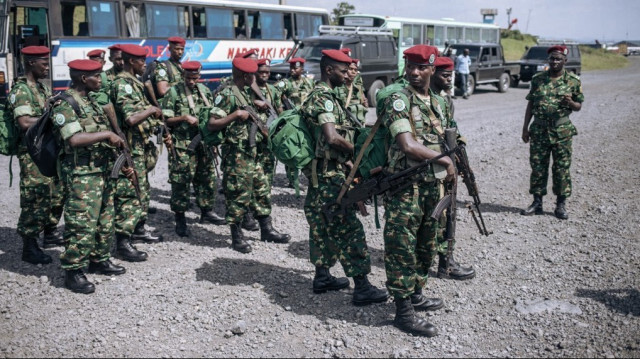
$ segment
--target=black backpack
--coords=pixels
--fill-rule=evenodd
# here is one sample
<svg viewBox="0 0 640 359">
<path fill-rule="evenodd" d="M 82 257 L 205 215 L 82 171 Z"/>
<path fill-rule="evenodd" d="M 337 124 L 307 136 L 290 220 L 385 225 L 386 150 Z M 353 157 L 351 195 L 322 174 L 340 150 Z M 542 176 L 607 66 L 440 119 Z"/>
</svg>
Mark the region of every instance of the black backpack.
<svg viewBox="0 0 640 359">
<path fill-rule="evenodd" d="M 63 92 L 48 99 L 44 112 L 35 124 L 28 129 L 24 137 L 24 142 L 27 148 L 28 153 L 38 168 L 42 175 L 49 177 L 53 177 L 57 176 L 57 161 L 60 150 L 60 146 L 53 132 L 53 125 L 50 117 L 53 105 L 59 100 L 63 100 L 69 103 L 73 108 L 76 115 L 80 116 L 81 114 L 79 106 L 75 99 Z"/>
</svg>

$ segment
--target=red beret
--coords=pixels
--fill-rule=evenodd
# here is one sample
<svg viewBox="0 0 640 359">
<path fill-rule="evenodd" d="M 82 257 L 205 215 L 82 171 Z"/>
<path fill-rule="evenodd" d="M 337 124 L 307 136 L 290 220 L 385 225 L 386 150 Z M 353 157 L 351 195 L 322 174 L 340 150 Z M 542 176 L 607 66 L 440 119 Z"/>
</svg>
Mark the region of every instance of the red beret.
<svg viewBox="0 0 640 359">
<path fill-rule="evenodd" d="M 288 62 L 290 64 L 295 66 L 293 67 L 299 67 L 303 66 L 306 61 L 304 58 L 296 57 L 295 58 L 291 58 Z"/>
<path fill-rule="evenodd" d="M 108 49 L 112 51 L 121 51 L 120 44 L 116 44 L 109 46 Z"/>
<path fill-rule="evenodd" d="M 234 58 L 248 58 L 254 55 L 258 56 L 259 49 L 255 48 L 236 54 Z"/>
<path fill-rule="evenodd" d="M 184 70 L 189 71 L 200 71 L 202 66 L 200 62 L 196 61 L 186 61 L 181 63 L 181 65 Z"/>
<path fill-rule="evenodd" d="M 270 66 L 271 62 L 272 61 L 266 58 L 262 58 L 257 60 L 257 65 L 260 66 Z"/>
<path fill-rule="evenodd" d="M 436 59 L 438 51 L 436 47 L 425 45 L 416 45 L 408 49 L 403 52 L 405 59 L 410 63 L 418 65 L 433 65 Z"/>
<path fill-rule="evenodd" d="M 437 57 L 434 63 L 436 70 L 445 71 L 453 71 L 454 69 L 454 62 L 448 57 Z"/>
<path fill-rule="evenodd" d="M 119 47 L 121 51 L 132 56 L 141 57 L 146 57 L 147 52 L 146 52 L 145 48 L 142 47 L 138 45 L 132 44 L 121 44 Z"/>
<path fill-rule="evenodd" d="M 566 47 L 567 46 L 561 45 L 553 45 L 555 46 L 551 46 L 547 51 L 548 54 L 555 51 L 559 52 L 564 55 L 567 55 L 568 51 Z"/>
<path fill-rule="evenodd" d="M 352 63 L 356 64 L 357 65 L 359 64 L 360 60 L 358 59 L 352 59 Z"/>
<path fill-rule="evenodd" d="M 349 48 L 341 48 L 340 51 L 341 51 L 348 56 L 351 56 L 351 49 Z"/>
<path fill-rule="evenodd" d="M 243 72 L 248 73 L 253 73 L 257 72 L 258 67 L 257 62 L 252 59 L 239 57 L 236 57 L 232 62 L 233 67 Z"/>
<path fill-rule="evenodd" d="M 87 56 L 90 57 L 99 57 L 103 58 L 105 53 L 105 51 L 101 49 L 96 49 L 87 53 Z"/>
<path fill-rule="evenodd" d="M 342 51 L 338 50 L 328 49 L 330 50 L 322 50 L 322 55 L 327 57 L 335 61 L 350 64 L 352 61 L 352 59 Z"/>
<path fill-rule="evenodd" d="M 47 57 L 50 53 L 50 49 L 44 46 L 27 46 L 22 49 L 21 52 L 24 55 L 32 57 Z"/>
<path fill-rule="evenodd" d="M 93 60 L 83 59 L 79 59 L 77 60 L 72 60 L 67 64 L 70 69 L 79 71 L 90 72 L 101 71 L 103 65 L 98 62 Z"/>
<path fill-rule="evenodd" d="M 178 36 L 168 37 L 168 42 L 178 44 L 180 44 L 184 46 L 186 43 L 185 39 L 181 37 Z"/>
</svg>

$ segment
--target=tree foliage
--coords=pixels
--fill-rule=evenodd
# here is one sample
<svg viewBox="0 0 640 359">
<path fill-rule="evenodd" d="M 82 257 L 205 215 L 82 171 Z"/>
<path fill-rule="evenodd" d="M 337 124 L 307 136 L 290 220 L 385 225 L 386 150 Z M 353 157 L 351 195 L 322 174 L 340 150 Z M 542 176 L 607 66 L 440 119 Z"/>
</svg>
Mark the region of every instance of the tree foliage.
<svg viewBox="0 0 640 359">
<path fill-rule="evenodd" d="M 346 1 L 341 1 L 343 2 L 338 3 L 336 7 L 332 10 L 331 21 L 332 25 L 337 25 L 339 16 L 349 14 L 354 12 L 355 10 L 355 6 L 351 4 Z"/>
</svg>

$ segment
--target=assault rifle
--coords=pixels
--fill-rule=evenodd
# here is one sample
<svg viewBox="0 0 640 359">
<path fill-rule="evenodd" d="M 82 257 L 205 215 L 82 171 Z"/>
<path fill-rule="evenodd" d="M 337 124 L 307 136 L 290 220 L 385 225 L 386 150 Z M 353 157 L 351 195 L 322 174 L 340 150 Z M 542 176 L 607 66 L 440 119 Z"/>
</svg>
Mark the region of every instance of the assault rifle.
<svg viewBox="0 0 640 359">
<path fill-rule="evenodd" d="M 249 147 L 256 147 L 256 137 L 258 128 L 263 135 L 263 136 L 268 137 L 268 129 L 261 119 L 259 115 L 254 108 L 248 105 L 240 106 L 240 109 L 247 111 L 252 122 L 249 133 Z"/>
<path fill-rule="evenodd" d="M 217 151 L 216 147 L 210 147 L 203 143 L 202 142 L 203 138 L 201 133 L 199 133 L 193 137 L 187 147 L 187 151 L 190 153 L 194 153 L 198 145 L 202 144 L 209 155 L 212 159 L 216 173 L 216 175 L 219 179 L 220 176 L 218 172 L 218 168 Z"/>
<path fill-rule="evenodd" d="M 466 204 L 479 230 L 480 234 L 487 236 L 493 232 L 487 230 L 479 205 L 481 204 L 479 193 L 474 174 L 470 167 L 465 147 L 464 144 L 458 152 L 456 158 L 456 167 L 462 177 L 463 181 L 467 188 L 469 196 L 473 197 L 473 204 Z"/>
<path fill-rule="evenodd" d="M 286 110 L 290 110 L 295 108 L 294 104 L 291 101 L 286 95 L 282 94 L 282 102 L 285 109 Z"/>
<path fill-rule="evenodd" d="M 364 127 L 364 124 L 358 120 L 356 116 L 351 112 L 348 107 L 344 107 L 344 109 L 346 113 L 353 123 L 354 123 L 359 127 L 361 128 Z"/>
<path fill-rule="evenodd" d="M 266 99 L 262 93 L 262 91 L 259 87 L 255 81 L 254 81 L 251 86 L 250 86 L 252 90 L 258 98 L 260 100 L 266 103 L 267 104 L 268 118 L 267 122 L 267 126 L 274 120 L 278 117 L 277 111 L 276 111 L 271 103 Z"/>
<path fill-rule="evenodd" d="M 154 88 L 150 79 L 144 82 L 145 91 L 145 95 L 151 104 L 161 109 L 160 105 L 155 95 Z M 162 145 L 164 137 L 172 138 L 168 127 L 166 124 L 166 119 L 164 115 L 161 115 L 161 124 L 158 131 L 157 136 L 157 144 Z M 176 150 L 170 140 L 166 145 L 168 150 L 170 150 L 172 155 L 173 159 L 177 159 L 177 154 Z"/>
<path fill-rule="evenodd" d="M 369 179 L 346 192 L 339 203 L 335 202 L 330 202 L 326 203 L 322 206 L 322 210 L 327 221 L 331 222 L 336 215 L 344 215 L 348 209 L 358 202 L 367 200 L 373 196 L 380 195 L 387 192 L 392 195 L 400 191 L 424 178 L 432 163 L 443 157 L 450 155 L 458 149 L 452 149 L 421 163 L 399 172 L 391 174 L 388 174 L 381 171 Z"/>
<path fill-rule="evenodd" d="M 134 187 L 137 197 L 141 204 L 143 203 L 141 193 L 138 175 L 135 169 L 134 164 L 128 143 L 126 137 L 120 128 L 118 124 L 113 104 L 109 103 L 103 106 L 103 109 L 108 118 L 111 125 L 112 129 L 117 135 L 123 139 L 124 143 L 116 160 L 110 176 L 113 180 L 118 178 L 123 166 L 133 169 L 133 175 L 130 179 Z"/>
</svg>

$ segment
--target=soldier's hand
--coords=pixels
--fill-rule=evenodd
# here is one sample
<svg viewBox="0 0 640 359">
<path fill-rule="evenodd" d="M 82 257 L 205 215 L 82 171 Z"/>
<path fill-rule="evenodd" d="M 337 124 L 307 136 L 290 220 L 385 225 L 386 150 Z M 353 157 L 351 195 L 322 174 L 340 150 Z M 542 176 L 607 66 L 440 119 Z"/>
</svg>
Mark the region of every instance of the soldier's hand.
<svg viewBox="0 0 640 359">
<path fill-rule="evenodd" d="M 165 133 L 165 135 L 163 137 L 163 141 L 166 146 L 168 149 L 172 148 L 173 145 L 171 136 Z"/>
<path fill-rule="evenodd" d="M 262 110 L 266 110 L 268 108 L 268 104 L 264 101 L 260 100 L 254 100 L 254 104 L 258 109 Z"/>
<path fill-rule="evenodd" d="M 109 145 L 113 146 L 117 148 L 122 148 L 124 145 L 124 141 L 121 137 L 116 134 L 112 132 L 109 135 L 108 139 Z"/>
<path fill-rule="evenodd" d="M 446 165 L 446 170 L 447 174 L 445 178 L 445 182 L 449 182 L 453 181 L 455 184 L 456 178 L 456 170 L 454 165 L 452 161 L 448 158 L 447 159 L 449 160 L 447 166 Z"/>
<path fill-rule="evenodd" d="M 357 201 L 356 204 L 361 215 L 364 216 L 368 216 L 369 214 L 366 208 L 366 206 L 363 201 Z"/>
<path fill-rule="evenodd" d="M 242 110 L 236 110 L 235 112 L 235 116 L 236 120 L 242 121 L 246 121 L 250 116 L 248 111 Z"/>
<path fill-rule="evenodd" d="M 152 113 L 154 117 L 159 118 L 162 116 L 162 110 L 158 107 L 153 106 L 150 108 L 154 111 Z"/>
<path fill-rule="evenodd" d="M 524 143 L 528 143 L 530 139 L 530 136 L 528 128 L 524 127 L 526 128 L 523 128 L 522 137 L 522 141 L 523 139 Z"/>
<path fill-rule="evenodd" d="M 123 166 L 121 170 L 124 175 L 131 181 L 133 181 L 135 176 L 135 171 L 133 168 L 129 167 L 125 167 Z"/>
<path fill-rule="evenodd" d="M 197 126 L 198 124 L 198 119 L 194 116 L 190 115 L 186 115 L 184 121 L 190 126 Z"/>
</svg>

